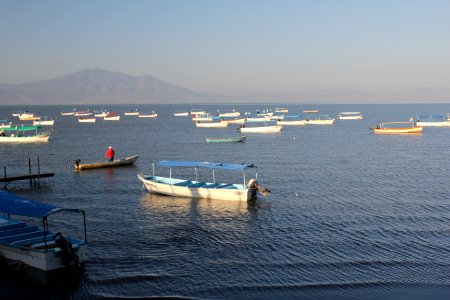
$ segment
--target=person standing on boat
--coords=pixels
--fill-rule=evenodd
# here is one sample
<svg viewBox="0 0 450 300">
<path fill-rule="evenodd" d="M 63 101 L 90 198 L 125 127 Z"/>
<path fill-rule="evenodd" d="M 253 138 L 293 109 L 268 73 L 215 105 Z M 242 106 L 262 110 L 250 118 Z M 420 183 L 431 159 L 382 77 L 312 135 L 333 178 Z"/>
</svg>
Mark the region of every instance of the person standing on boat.
<svg viewBox="0 0 450 300">
<path fill-rule="evenodd" d="M 105 155 L 105 158 L 106 156 L 109 160 L 109 162 L 113 162 L 115 154 L 115 152 L 112 148 L 111 146 L 110 146 L 107 151 Z"/>
</svg>

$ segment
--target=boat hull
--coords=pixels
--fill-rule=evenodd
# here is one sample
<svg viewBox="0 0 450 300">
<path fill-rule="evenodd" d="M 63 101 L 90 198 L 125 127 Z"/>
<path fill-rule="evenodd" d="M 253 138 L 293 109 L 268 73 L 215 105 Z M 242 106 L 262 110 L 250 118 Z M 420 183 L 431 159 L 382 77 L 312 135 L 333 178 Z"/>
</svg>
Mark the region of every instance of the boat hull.
<svg viewBox="0 0 450 300">
<path fill-rule="evenodd" d="M 36 126 L 53 126 L 54 124 L 54 120 L 48 120 L 46 121 L 33 121 L 33 125 Z"/>
<path fill-rule="evenodd" d="M 333 124 L 335 120 L 336 119 L 331 119 L 327 120 L 307 120 L 306 123 L 308 125 L 333 125 Z"/>
<path fill-rule="evenodd" d="M 282 126 L 280 125 L 277 125 L 273 126 L 268 126 L 250 127 L 242 127 L 238 129 L 242 132 L 265 133 L 278 132 L 280 132 L 282 128 Z"/>
<path fill-rule="evenodd" d="M 134 155 L 136 156 L 127 157 L 123 159 L 117 160 L 113 162 L 102 162 L 87 164 L 75 164 L 74 167 L 77 170 L 83 170 L 92 169 L 105 168 L 118 167 L 132 165 L 139 157 L 138 155 Z"/>
<path fill-rule="evenodd" d="M 434 127 L 449 127 L 450 125 L 450 121 L 444 122 L 425 122 L 417 121 L 416 124 L 417 126 Z"/>
<path fill-rule="evenodd" d="M 206 138 L 206 142 L 209 143 L 221 143 L 238 142 L 244 142 L 246 138 L 246 136 L 241 136 L 243 137 L 224 138 Z"/>
<path fill-rule="evenodd" d="M 47 134 L 42 134 L 34 136 L 24 136 L 20 137 L 16 136 L 13 137 L 9 136 L 0 136 L 0 143 L 27 143 L 44 142 L 48 142 L 50 134 L 46 133 Z"/>
<path fill-rule="evenodd" d="M 277 121 L 277 125 L 290 126 L 302 126 L 306 125 L 306 120 L 298 120 L 296 121 Z"/>
<path fill-rule="evenodd" d="M 211 123 L 198 123 L 200 122 L 195 123 L 195 126 L 199 128 L 224 128 L 228 126 L 228 122 L 224 121 L 225 122 Z"/>
<path fill-rule="evenodd" d="M 78 122 L 83 123 L 95 123 L 96 121 L 96 119 L 94 118 L 80 118 L 79 117 Z"/>
<path fill-rule="evenodd" d="M 256 191 L 241 185 L 236 184 L 232 186 L 239 187 L 234 189 L 224 188 L 203 188 L 201 187 L 197 188 L 185 186 L 179 186 L 175 185 L 186 181 L 181 179 L 174 179 L 156 176 L 149 176 L 138 174 L 138 177 L 143 183 L 148 192 L 171 196 L 206 199 L 226 200 L 235 201 L 247 201 L 256 198 Z M 192 181 L 192 185 L 199 182 Z M 204 183 L 209 185 L 213 183 Z"/>
<path fill-rule="evenodd" d="M 189 114 L 189 112 L 181 112 L 179 113 L 175 113 L 172 115 L 177 116 L 188 116 Z"/>
<path fill-rule="evenodd" d="M 372 129 L 374 133 L 379 134 L 418 134 L 422 133 L 422 127 L 416 127 L 412 128 L 376 128 Z"/>
<path fill-rule="evenodd" d="M 14 261 L 18 261 L 29 266 L 45 271 L 49 271 L 64 268 L 74 264 L 73 262 L 68 265 L 64 265 L 62 262 L 62 258 L 59 252 L 53 249 L 45 250 L 37 250 L 24 247 L 18 247 L 6 244 L 0 244 L 0 255 L 7 259 Z M 87 260 L 87 255 L 86 250 L 87 246 L 84 242 L 78 245 L 73 245 L 75 252 L 79 258 L 79 262 L 82 263 Z"/>
<path fill-rule="evenodd" d="M 118 121 L 120 120 L 120 116 L 109 117 L 105 116 L 103 119 L 106 121 Z"/>
</svg>

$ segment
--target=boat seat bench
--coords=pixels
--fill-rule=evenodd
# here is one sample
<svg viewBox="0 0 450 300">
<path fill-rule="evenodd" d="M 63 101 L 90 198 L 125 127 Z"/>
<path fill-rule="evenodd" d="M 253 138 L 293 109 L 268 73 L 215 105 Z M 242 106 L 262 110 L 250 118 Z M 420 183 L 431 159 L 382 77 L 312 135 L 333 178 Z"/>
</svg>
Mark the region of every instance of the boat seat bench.
<svg viewBox="0 0 450 300">
<path fill-rule="evenodd" d="M 20 222 L 21 223 L 16 223 L 0 226 L 0 232 L 3 231 L 10 230 L 16 228 L 24 227 L 24 226 L 28 224 L 24 223 Z"/>
<path fill-rule="evenodd" d="M 23 227 L 12 229 L 13 230 L 0 231 L 0 238 L 4 238 L 12 236 L 17 236 L 15 235 L 32 232 L 39 230 L 37 227 L 33 226 L 23 226 Z"/>
</svg>

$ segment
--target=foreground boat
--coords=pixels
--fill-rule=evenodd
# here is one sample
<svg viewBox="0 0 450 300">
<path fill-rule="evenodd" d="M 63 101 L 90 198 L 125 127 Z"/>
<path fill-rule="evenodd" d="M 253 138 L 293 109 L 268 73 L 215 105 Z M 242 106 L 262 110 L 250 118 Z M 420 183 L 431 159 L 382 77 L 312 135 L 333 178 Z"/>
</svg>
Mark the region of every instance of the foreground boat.
<svg viewBox="0 0 450 300">
<path fill-rule="evenodd" d="M 206 143 L 222 143 L 239 142 L 244 142 L 246 138 L 246 136 L 240 136 L 238 137 L 218 138 L 206 138 Z"/>
<path fill-rule="evenodd" d="M 154 193 L 172 196 L 195 198 L 199 198 L 225 200 L 244 201 L 256 199 L 258 192 L 265 196 L 269 195 L 270 191 L 258 183 L 255 179 L 251 179 L 245 185 L 245 170 L 251 168 L 257 168 L 253 165 L 220 163 L 202 162 L 166 161 L 159 161 L 158 166 L 170 167 L 170 175 L 173 167 L 190 167 L 195 169 L 196 175 L 196 180 L 177 179 L 170 177 L 154 176 L 154 164 L 153 167 L 153 175 L 138 174 L 138 178 L 144 183 L 145 187 L 149 192 Z M 216 183 L 214 170 L 242 171 L 244 175 L 244 184 Z M 207 168 L 213 170 L 213 178 L 212 182 L 198 181 L 197 176 L 197 168 Z M 258 178 L 256 173 L 255 178 Z"/>
<path fill-rule="evenodd" d="M 85 212 L 80 209 L 67 209 L 26 199 L 4 191 L 0 191 L 0 211 L 8 215 L 6 217 L 0 216 L 0 255 L 9 260 L 18 261 L 23 264 L 45 271 L 59 269 L 74 265 L 80 265 L 87 259 L 86 250 L 87 246 Z M 48 221 L 48 217 L 53 214 L 61 211 L 82 213 L 84 224 L 84 240 L 64 237 L 60 232 L 54 233 L 49 230 Z M 10 218 L 10 215 L 16 215 L 34 218 L 42 218 L 43 229 L 35 226 L 16 220 Z"/>
<path fill-rule="evenodd" d="M 419 126 L 418 126 L 413 122 L 384 122 L 386 123 L 381 123 L 375 127 L 370 129 L 375 133 L 378 134 L 418 134 L 422 133 L 422 131 L 423 127 Z"/>
<path fill-rule="evenodd" d="M 50 132 L 39 132 L 40 126 L 12 126 L 14 127 L 6 128 L 0 130 L 0 143 L 26 143 L 43 142 L 47 142 L 50 136 Z"/>
<path fill-rule="evenodd" d="M 77 170 L 95 169 L 100 168 L 107 168 L 124 166 L 128 166 L 133 164 L 139 157 L 138 155 L 133 155 L 135 156 L 126 157 L 122 159 L 116 160 L 112 162 L 100 162 L 85 164 L 81 164 L 79 159 L 75 161 L 74 168 Z"/>
</svg>

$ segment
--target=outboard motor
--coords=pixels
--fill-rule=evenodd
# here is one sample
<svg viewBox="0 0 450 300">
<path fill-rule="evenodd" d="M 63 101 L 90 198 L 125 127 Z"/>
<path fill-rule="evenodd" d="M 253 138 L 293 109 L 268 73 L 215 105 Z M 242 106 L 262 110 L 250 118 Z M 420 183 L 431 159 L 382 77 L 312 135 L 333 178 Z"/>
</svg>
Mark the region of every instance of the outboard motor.
<svg viewBox="0 0 450 300">
<path fill-rule="evenodd" d="M 81 160 L 80 159 L 76 159 L 78 160 L 75 160 L 75 166 L 78 168 Z"/>
<path fill-rule="evenodd" d="M 251 189 L 256 190 L 256 191 L 264 196 L 268 196 L 271 192 L 271 191 L 257 182 L 258 181 L 253 178 L 249 180 L 247 184 L 247 187 Z"/>
<path fill-rule="evenodd" d="M 79 266 L 80 265 L 79 260 L 79 258 L 75 252 L 73 248 L 71 243 L 64 237 L 62 233 L 59 232 L 55 234 L 54 238 L 53 238 L 56 244 L 62 251 L 62 262 L 64 265 L 68 265 L 72 262 Z"/>
</svg>

